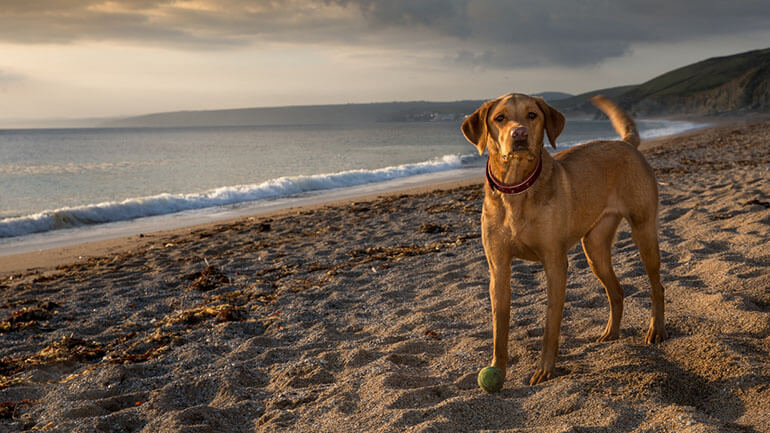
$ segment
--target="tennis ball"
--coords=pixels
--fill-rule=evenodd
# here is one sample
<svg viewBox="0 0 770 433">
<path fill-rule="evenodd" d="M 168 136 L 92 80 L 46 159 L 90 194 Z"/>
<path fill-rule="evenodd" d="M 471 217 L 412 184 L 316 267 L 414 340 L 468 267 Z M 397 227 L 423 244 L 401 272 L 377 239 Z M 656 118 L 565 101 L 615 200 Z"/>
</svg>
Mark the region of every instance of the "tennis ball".
<svg viewBox="0 0 770 433">
<path fill-rule="evenodd" d="M 482 369 L 479 373 L 477 379 L 478 386 L 487 393 L 493 393 L 497 392 L 502 388 L 504 381 L 504 376 L 501 370 L 493 366 L 489 366 Z"/>
</svg>

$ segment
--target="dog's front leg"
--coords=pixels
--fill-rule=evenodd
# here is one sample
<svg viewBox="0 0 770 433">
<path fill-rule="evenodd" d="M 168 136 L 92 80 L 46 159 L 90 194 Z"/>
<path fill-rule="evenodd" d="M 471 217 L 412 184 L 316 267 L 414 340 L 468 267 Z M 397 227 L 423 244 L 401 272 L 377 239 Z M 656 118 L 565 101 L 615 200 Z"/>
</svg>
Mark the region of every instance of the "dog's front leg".
<svg viewBox="0 0 770 433">
<path fill-rule="evenodd" d="M 501 371 L 504 379 L 507 368 L 508 354 L 508 342 L 510 322 L 510 305 L 511 289 L 510 284 L 511 268 L 510 270 L 512 258 L 498 256 L 489 260 L 490 274 L 490 284 L 489 288 L 492 311 L 493 331 L 493 355 L 492 366 L 497 368 Z"/>
<path fill-rule="evenodd" d="M 547 304 L 546 321 L 543 339 L 543 347 L 539 367 L 533 375 L 530 381 L 530 386 L 535 385 L 552 377 L 558 352 L 560 326 L 565 298 L 566 278 L 568 265 L 566 254 L 559 254 L 548 258 L 543 262 L 547 280 Z"/>
</svg>

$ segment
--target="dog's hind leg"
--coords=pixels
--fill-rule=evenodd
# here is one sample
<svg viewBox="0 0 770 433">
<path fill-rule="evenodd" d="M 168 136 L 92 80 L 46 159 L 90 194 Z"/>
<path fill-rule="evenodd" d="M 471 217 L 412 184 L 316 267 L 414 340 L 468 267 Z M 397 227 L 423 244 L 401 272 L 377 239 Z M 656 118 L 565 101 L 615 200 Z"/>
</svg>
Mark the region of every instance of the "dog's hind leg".
<svg viewBox="0 0 770 433">
<path fill-rule="evenodd" d="M 619 331 L 623 310 L 624 293 L 613 270 L 611 262 L 611 251 L 617 227 L 622 217 L 608 214 L 601 218 L 591 231 L 582 238 L 582 246 L 591 269 L 601 282 L 606 291 L 609 302 L 609 316 L 608 323 L 597 341 L 607 341 L 617 339 L 619 335 Z"/>
<path fill-rule="evenodd" d="M 630 218 L 633 239 L 639 249 L 641 258 L 644 265 L 651 284 L 651 319 L 648 331 L 644 341 L 649 344 L 656 343 L 665 340 L 668 336 L 665 328 L 664 311 L 664 290 L 660 278 L 660 254 L 657 236 L 657 227 L 656 220 L 654 216 L 646 218 L 641 221 Z"/>
</svg>

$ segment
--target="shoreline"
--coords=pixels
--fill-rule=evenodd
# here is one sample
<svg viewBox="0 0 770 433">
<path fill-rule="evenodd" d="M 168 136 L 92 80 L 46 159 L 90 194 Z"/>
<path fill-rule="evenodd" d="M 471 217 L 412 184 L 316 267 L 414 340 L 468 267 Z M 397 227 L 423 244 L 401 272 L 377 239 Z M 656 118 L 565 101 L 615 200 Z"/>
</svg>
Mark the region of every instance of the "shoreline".
<svg viewBox="0 0 770 433">
<path fill-rule="evenodd" d="M 29 252 L 145 233 L 165 231 L 246 217 L 273 213 L 291 209 L 334 203 L 392 193 L 405 190 L 428 188 L 433 185 L 466 181 L 470 179 L 484 177 L 480 167 L 467 167 L 401 177 L 389 180 L 304 193 L 280 198 L 256 200 L 137 218 L 129 220 L 109 222 L 64 229 L 53 230 L 0 239 L 0 257 L 16 254 L 13 250 L 17 249 L 21 253 Z"/>
<path fill-rule="evenodd" d="M 133 249 L 139 249 L 159 239 L 177 236 L 199 230 L 207 230 L 245 220 L 265 219 L 331 207 L 338 207 L 363 202 L 369 202 L 388 197 L 403 195 L 415 195 L 467 186 L 476 184 L 481 185 L 484 179 L 482 175 L 457 180 L 429 183 L 371 193 L 354 194 L 350 196 L 328 200 L 321 197 L 311 197 L 307 200 L 300 200 L 300 204 L 253 212 L 246 215 L 218 218 L 208 222 L 189 224 L 171 228 L 151 230 L 145 232 L 133 230 L 132 234 L 122 234 L 75 243 L 55 246 L 17 253 L 2 254 L 7 251 L 0 248 L 0 280 L 15 274 L 19 274 L 52 270 L 59 266 L 71 263 L 86 262 L 90 259 Z"/>
</svg>

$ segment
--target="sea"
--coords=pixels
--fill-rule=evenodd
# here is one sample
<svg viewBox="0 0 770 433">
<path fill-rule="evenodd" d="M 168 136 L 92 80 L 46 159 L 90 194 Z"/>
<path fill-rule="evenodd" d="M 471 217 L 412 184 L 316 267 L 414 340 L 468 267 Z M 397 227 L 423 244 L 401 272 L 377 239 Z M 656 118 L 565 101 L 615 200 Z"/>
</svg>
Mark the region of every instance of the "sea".
<svg viewBox="0 0 770 433">
<path fill-rule="evenodd" d="M 365 124 L 157 128 L 0 129 L 0 256 L 162 229 L 168 229 L 312 203 L 320 203 L 416 186 L 482 176 L 485 159 L 462 137 L 459 121 L 383 122 Z M 593 139 L 618 138 L 608 121 L 570 119 L 557 142 L 557 151 Z M 671 135 L 705 126 L 691 121 L 638 120 L 638 126 L 643 139 Z"/>
</svg>

